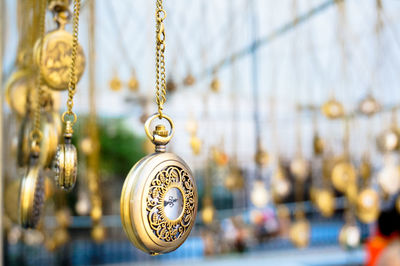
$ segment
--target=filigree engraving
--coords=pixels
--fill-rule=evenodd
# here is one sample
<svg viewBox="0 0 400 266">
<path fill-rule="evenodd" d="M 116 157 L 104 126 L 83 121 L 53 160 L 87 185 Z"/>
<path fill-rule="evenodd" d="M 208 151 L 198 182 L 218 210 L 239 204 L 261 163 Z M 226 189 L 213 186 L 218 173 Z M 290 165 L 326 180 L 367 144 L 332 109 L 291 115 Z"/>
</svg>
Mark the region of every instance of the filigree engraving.
<svg viewBox="0 0 400 266">
<path fill-rule="evenodd" d="M 158 238 L 166 242 L 171 242 L 182 237 L 188 229 L 194 218 L 195 220 L 195 209 L 194 184 L 191 178 L 187 172 L 179 167 L 175 166 L 169 166 L 158 172 L 151 182 L 147 198 L 146 199 L 146 208 L 148 221 L 153 232 Z M 181 213 L 176 220 L 170 220 L 166 215 L 164 207 L 174 207 L 174 205 L 179 204 L 179 200 L 173 196 L 165 197 L 167 193 L 171 188 L 177 188 L 182 193 L 183 199 L 183 208 Z"/>
</svg>

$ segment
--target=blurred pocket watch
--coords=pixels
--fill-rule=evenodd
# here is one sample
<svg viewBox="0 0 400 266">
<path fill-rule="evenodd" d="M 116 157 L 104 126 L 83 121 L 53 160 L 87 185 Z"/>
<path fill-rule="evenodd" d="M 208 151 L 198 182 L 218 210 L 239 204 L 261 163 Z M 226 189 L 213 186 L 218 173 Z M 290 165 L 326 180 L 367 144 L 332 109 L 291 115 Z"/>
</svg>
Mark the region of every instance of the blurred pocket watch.
<svg viewBox="0 0 400 266">
<path fill-rule="evenodd" d="M 155 130 L 151 133 L 149 128 L 152 121 L 160 118 L 157 113 L 148 119 L 145 124 L 145 130 L 148 137 L 156 146 L 156 152 L 143 158 L 133 166 L 126 179 L 122 191 L 120 204 L 122 225 L 131 242 L 138 248 L 147 253 L 154 254 L 166 253 L 174 250 L 180 246 L 188 236 L 194 224 L 197 211 L 197 191 L 194 178 L 190 169 L 183 160 L 174 154 L 165 152 L 166 146 L 172 137 L 174 130 L 174 125 L 171 119 L 163 114 L 163 118 L 167 120 L 170 125 L 170 132 L 161 124 L 156 126 Z"/>
<path fill-rule="evenodd" d="M 65 25 L 68 23 L 70 16 L 69 10 L 60 10 L 59 12 L 55 11 L 55 20 L 57 24 L 57 29 L 49 32 L 44 36 L 43 40 L 42 53 L 40 51 L 41 40 L 40 39 L 36 42 L 33 50 L 35 63 L 40 67 L 44 82 L 51 88 L 55 90 L 67 90 L 70 76 L 70 69 L 72 53 L 73 35 L 65 30 Z M 79 81 L 83 74 L 85 67 L 85 56 L 82 48 L 78 43 L 75 66 L 76 79 L 76 83 Z"/>
<path fill-rule="evenodd" d="M 323 154 L 324 150 L 325 143 L 324 142 L 322 138 L 316 132 L 313 137 L 313 151 L 315 155 L 319 155 Z"/>
<path fill-rule="evenodd" d="M 212 223 L 214 221 L 215 217 L 215 213 L 216 211 L 212 201 L 212 198 L 205 196 L 203 202 L 203 207 L 201 211 L 201 217 L 204 224 L 208 225 Z"/>
<path fill-rule="evenodd" d="M 212 82 L 211 80 L 210 87 L 212 92 L 217 93 L 220 91 L 221 87 L 221 83 L 218 77 L 216 75 L 214 78 L 213 76 Z"/>
<path fill-rule="evenodd" d="M 252 188 L 250 197 L 252 204 L 258 208 L 262 208 L 265 207 L 268 203 L 270 199 L 270 196 L 265 186 L 265 184 L 263 180 L 256 180 L 253 185 L 253 188 Z"/>
<path fill-rule="evenodd" d="M 380 109 L 380 105 L 376 99 L 369 93 L 360 101 L 358 108 L 361 113 L 368 116 L 371 116 L 377 113 Z"/>
<path fill-rule="evenodd" d="M 190 139 L 190 144 L 193 154 L 196 155 L 200 154 L 202 145 L 202 142 L 200 138 L 196 136 L 191 136 Z"/>
<path fill-rule="evenodd" d="M 288 196 L 291 190 L 291 184 L 287 177 L 286 176 L 285 171 L 279 162 L 278 165 L 274 172 L 272 176 L 271 186 L 271 190 L 274 201 L 279 202 L 283 200 L 284 198 Z"/>
<path fill-rule="evenodd" d="M 195 81 L 196 83 L 195 77 L 191 74 L 190 70 L 184 79 L 185 80 L 183 82 L 185 86 L 190 86 L 194 85 Z"/>
<path fill-rule="evenodd" d="M 110 81 L 109 84 L 111 90 L 114 91 L 120 91 L 122 87 L 122 83 L 120 79 L 117 74 L 116 72 Z"/>
<path fill-rule="evenodd" d="M 398 129 L 393 127 L 391 128 L 386 130 L 381 133 L 377 138 L 377 143 L 378 149 L 382 152 L 390 152 L 396 150 L 398 150 L 400 146 L 400 135 Z"/>
<path fill-rule="evenodd" d="M 391 161 L 387 161 L 384 166 L 378 174 L 378 183 L 383 192 L 388 195 L 392 195 L 396 194 L 399 190 L 400 186 L 400 175 L 398 166 L 393 162 Z"/>
<path fill-rule="evenodd" d="M 299 181 L 304 182 L 308 177 L 310 173 L 310 166 L 307 160 L 302 156 L 298 155 L 292 161 L 290 165 L 290 170 L 295 179 Z"/>
<path fill-rule="evenodd" d="M 375 221 L 378 217 L 380 211 L 379 202 L 379 197 L 378 193 L 374 190 L 370 188 L 365 188 L 367 189 L 363 189 L 358 195 L 357 198 L 356 213 L 361 222 L 366 223 L 370 223 Z"/>
<path fill-rule="evenodd" d="M 219 166 L 226 166 L 228 162 L 228 155 L 223 151 L 216 147 L 213 147 L 212 150 L 213 159 L 215 163 Z"/>
<path fill-rule="evenodd" d="M 347 162 L 343 161 L 345 162 L 340 162 L 335 165 L 332 170 L 332 173 L 331 178 L 333 186 L 339 191 L 343 193 L 345 193 L 347 190 L 350 184 L 355 184 L 356 180 L 356 171 L 354 167 L 351 163 Z"/>
<path fill-rule="evenodd" d="M 41 120 L 40 129 L 43 135 L 42 139 L 40 143 L 40 153 L 38 162 L 42 167 L 46 168 L 50 167 L 53 159 L 55 155 L 59 139 L 61 128 L 60 118 L 57 113 L 53 112 L 49 112 L 43 111 L 41 115 Z M 30 155 L 30 132 L 33 126 L 33 121 L 30 115 L 31 114 L 27 114 L 21 124 L 18 141 L 17 158 L 18 165 L 22 167 L 27 165 L 29 161 Z"/>
<path fill-rule="evenodd" d="M 269 156 L 268 152 L 263 149 L 262 147 L 258 147 L 255 156 L 255 161 L 257 165 L 261 167 L 265 167 L 268 164 L 269 160 Z"/>
<path fill-rule="evenodd" d="M 38 158 L 37 154 L 31 153 L 31 157 L 28 168 L 26 173 L 23 177 L 21 183 L 19 197 L 19 203 L 20 223 L 23 228 L 34 228 L 37 226 L 40 219 L 43 207 L 44 201 L 44 179 L 41 168 L 38 162 Z"/>
<path fill-rule="evenodd" d="M 316 193 L 315 197 L 316 205 L 318 209 L 324 217 L 330 217 L 334 214 L 336 202 L 334 193 L 331 190 L 327 189 L 320 189 L 322 190 L 317 190 Z"/>
<path fill-rule="evenodd" d="M 333 97 L 331 97 L 328 101 L 323 104 L 321 110 L 324 115 L 328 118 L 331 119 L 336 119 L 340 118 L 344 116 L 344 108 L 342 104 Z"/>
<path fill-rule="evenodd" d="M 291 242 L 298 248 L 304 248 L 308 246 L 309 245 L 310 237 L 310 225 L 308 221 L 304 218 L 296 221 L 291 225 L 289 234 Z"/>
<path fill-rule="evenodd" d="M 139 90 L 139 86 L 140 84 L 136 74 L 136 71 L 134 70 L 132 70 L 132 73 L 130 78 L 128 82 L 128 88 L 133 92 L 137 92 Z"/>
<path fill-rule="evenodd" d="M 342 248 L 347 249 L 353 249 L 359 246 L 360 242 L 361 234 L 359 228 L 355 225 L 347 223 L 341 228 L 341 229 L 339 233 L 339 243 Z"/>
<path fill-rule="evenodd" d="M 224 184 L 225 188 L 231 191 L 236 191 L 242 189 L 244 186 L 244 182 L 243 171 L 236 165 L 234 165 L 233 164 L 224 180 Z"/>
<path fill-rule="evenodd" d="M 28 95 L 31 99 L 36 97 L 28 94 L 30 90 L 33 95 L 37 91 L 34 89 L 31 90 L 28 88 L 34 88 L 35 84 L 35 78 L 34 74 L 31 70 L 25 69 L 19 69 L 12 74 L 7 81 L 5 85 L 5 94 L 6 100 L 11 109 L 21 118 L 23 118 L 27 111 L 27 103 Z"/>
<path fill-rule="evenodd" d="M 166 88 L 168 92 L 173 93 L 177 90 L 177 85 L 175 81 L 171 75 L 170 76 L 167 80 L 166 87 Z"/>
<path fill-rule="evenodd" d="M 106 231 L 105 227 L 101 224 L 97 224 L 95 225 L 94 225 L 91 231 L 91 236 L 93 240 L 97 243 L 103 243 L 106 237 Z"/>
</svg>

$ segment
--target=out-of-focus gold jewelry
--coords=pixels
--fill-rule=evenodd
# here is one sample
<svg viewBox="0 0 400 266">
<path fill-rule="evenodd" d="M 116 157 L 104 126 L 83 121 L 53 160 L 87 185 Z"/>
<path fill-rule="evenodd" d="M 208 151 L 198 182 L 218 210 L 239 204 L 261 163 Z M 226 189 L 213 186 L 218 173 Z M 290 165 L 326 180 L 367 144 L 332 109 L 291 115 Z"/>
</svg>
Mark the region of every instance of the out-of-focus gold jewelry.
<svg viewBox="0 0 400 266">
<path fill-rule="evenodd" d="M 368 116 L 371 116 L 375 114 L 380 110 L 381 106 L 373 95 L 369 93 L 360 101 L 358 108 L 361 113 Z"/>
<path fill-rule="evenodd" d="M 139 89 L 140 83 L 137 77 L 136 72 L 133 68 L 131 76 L 128 82 L 128 88 L 133 92 L 137 92 Z"/>
<path fill-rule="evenodd" d="M 360 230 L 357 226 L 349 223 L 346 223 L 341 229 L 339 233 L 339 244 L 345 249 L 353 249 L 359 246 L 360 242 L 361 235 Z"/>
<path fill-rule="evenodd" d="M 221 88 L 221 84 L 220 80 L 216 75 L 212 80 L 210 84 L 210 89 L 211 87 L 212 92 L 217 93 L 219 92 Z"/>
<path fill-rule="evenodd" d="M 75 69 L 74 76 L 75 80 L 74 83 L 78 82 L 83 74 L 85 67 L 85 56 L 82 47 L 76 41 L 78 32 L 74 31 L 72 35 L 64 29 L 69 20 L 70 12 L 67 8 L 60 10 L 52 10 L 55 15 L 54 18 L 57 24 L 57 29 L 49 32 L 44 36 L 42 40 L 38 40 L 34 48 L 34 59 L 43 74 L 43 79 L 50 88 L 57 90 L 65 90 L 69 89 L 71 61 Z M 77 15 L 75 7 L 74 14 L 74 23 L 76 22 L 75 17 L 79 15 L 79 9 Z M 43 42 L 42 51 L 40 51 L 40 42 Z"/>
<path fill-rule="evenodd" d="M 291 242 L 298 248 L 304 248 L 308 246 L 310 239 L 310 225 L 308 221 L 304 218 L 296 221 L 291 225 L 289 234 Z"/>
<path fill-rule="evenodd" d="M 367 189 L 363 189 L 358 195 L 357 198 L 356 213 L 358 218 L 364 223 L 370 223 L 376 221 L 380 212 L 379 203 L 379 197 L 378 193 L 374 190 L 370 188 L 365 188 Z"/>
<path fill-rule="evenodd" d="M 337 119 L 343 117 L 344 113 L 344 108 L 342 104 L 334 98 L 333 97 L 323 104 L 321 110 L 322 112 L 327 118 L 332 119 Z"/>
<path fill-rule="evenodd" d="M 354 184 L 356 180 L 356 171 L 354 167 L 351 163 L 347 162 L 340 162 L 333 167 L 331 178 L 333 186 L 339 191 L 345 193 L 350 184 Z"/>
<path fill-rule="evenodd" d="M 73 32 L 72 38 L 71 61 L 69 67 L 68 97 L 67 104 L 67 110 L 62 114 L 61 118 L 64 125 L 64 143 L 59 145 L 58 144 L 56 155 L 54 159 L 54 169 L 56 173 L 55 179 L 58 187 L 64 190 L 71 190 L 74 186 L 76 182 L 77 172 L 77 152 L 75 147 L 72 143 L 73 127 L 77 120 L 77 116 L 72 110 L 74 104 L 73 99 L 76 89 L 76 85 L 78 81 L 78 77 L 83 69 L 79 69 L 79 55 L 78 30 L 79 24 L 80 0 L 74 0 Z"/>
<path fill-rule="evenodd" d="M 321 189 L 316 192 L 316 197 L 315 195 L 316 201 L 316 205 L 318 209 L 324 217 L 330 217 L 334 214 L 336 202 L 334 193 L 331 190 L 327 189 Z"/>
</svg>

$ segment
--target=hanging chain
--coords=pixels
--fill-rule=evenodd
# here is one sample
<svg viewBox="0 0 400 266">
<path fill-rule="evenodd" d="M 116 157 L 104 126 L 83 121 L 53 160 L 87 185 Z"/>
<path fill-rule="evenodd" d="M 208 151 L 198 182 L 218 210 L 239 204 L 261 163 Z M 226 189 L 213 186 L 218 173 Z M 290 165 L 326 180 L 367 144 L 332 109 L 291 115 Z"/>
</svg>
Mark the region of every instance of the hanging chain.
<svg viewBox="0 0 400 266">
<path fill-rule="evenodd" d="M 156 101 L 158 108 L 159 118 L 161 119 L 163 116 L 162 109 L 163 111 L 163 105 L 166 100 L 166 84 L 165 63 L 165 59 L 164 55 L 165 51 L 165 30 L 163 22 L 166 17 L 166 13 L 164 9 L 163 10 L 162 0 L 156 0 Z"/>
<path fill-rule="evenodd" d="M 73 98 L 75 94 L 76 90 L 76 84 L 77 80 L 76 75 L 76 63 L 78 43 L 78 34 L 79 20 L 80 8 L 81 4 L 80 0 L 74 0 L 74 6 L 73 27 L 73 31 L 72 35 L 73 37 L 71 53 L 71 59 L 70 74 L 68 87 L 68 91 L 67 110 L 62 116 L 63 122 L 67 124 L 67 128 L 66 131 L 71 131 L 65 133 L 72 133 L 72 128 L 68 127 L 68 125 L 71 125 L 75 123 L 77 118 L 75 113 L 72 110 L 74 104 L 73 102 Z M 65 117 L 67 114 L 72 120 L 67 121 Z"/>
<path fill-rule="evenodd" d="M 34 120 L 33 127 L 30 133 L 30 138 L 33 143 L 37 149 L 42 138 L 42 133 L 40 129 L 41 117 L 41 104 L 43 92 L 42 83 L 43 85 L 43 80 L 41 68 L 39 66 L 37 75 L 36 86 L 37 90 L 34 109 Z M 39 26 L 39 39 L 40 41 L 39 46 L 40 48 L 39 55 L 40 63 L 42 58 L 43 42 L 45 30 L 46 1 L 47 0 L 40 0 L 40 8 L 39 15 L 40 13 Z"/>
</svg>

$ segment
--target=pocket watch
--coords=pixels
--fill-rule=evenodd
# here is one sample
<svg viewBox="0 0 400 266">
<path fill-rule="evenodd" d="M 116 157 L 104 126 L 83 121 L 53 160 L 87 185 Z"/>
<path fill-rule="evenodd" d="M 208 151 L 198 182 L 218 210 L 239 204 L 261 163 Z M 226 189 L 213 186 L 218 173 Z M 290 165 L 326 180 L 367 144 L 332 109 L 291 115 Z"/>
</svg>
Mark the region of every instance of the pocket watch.
<svg viewBox="0 0 400 266">
<path fill-rule="evenodd" d="M 55 112 L 42 112 L 41 117 L 40 128 L 43 135 L 42 139 L 40 143 L 40 153 L 39 157 L 38 162 L 42 167 L 46 168 L 50 167 L 57 149 L 58 142 L 59 138 L 60 124 L 58 116 Z M 30 156 L 30 140 L 29 138 L 31 129 L 33 125 L 33 121 L 30 116 L 30 114 L 27 114 L 21 124 L 18 141 L 17 158 L 18 165 L 22 167 L 28 164 Z"/>
<path fill-rule="evenodd" d="M 310 225 L 308 221 L 304 218 L 298 220 L 293 224 L 291 225 L 289 234 L 291 242 L 298 248 L 304 248 L 309 245 L 310 237 Z"/>
<path fill-rule="evenodd" d="M 60 188 L 68 191 L 72 189 L 75 185 L 77 176 L 77 152 L 75 146 L 72 144 L 71 139 L 72 136 L 65 136 L 63 144 L 58 145 L 55 157 L 54 156 L 53 168 L 55 172 L 55 177 L 56 185 Z"/>
<path fill-rule="evenodd" d="M 145 252 L 154 255 L 170 252 L 178 248 L 188 236 L 194 224 L 196 218 L 198 197 L 195 180 L 190 169 L 182 159 L 176 155 L 165 151 L 166 146 L 172 137 L 174 130 L 174 125 L 171 119 L 163 114 L 163 118 L 167 120 L 170 125 L 170 132 L 167 131 L 164 125 L 158 124 L 151 134 L 150 125 L 153 120 L 158 119 L 160 115 L 156 114 L 148 119 L 145 124 L 145 130 L 148 137 L 155 145 L 156 152 L 143 158 L 134 165 L 125 179 L 121 195 L 120 205 L 122 225 L 131 242 L 138 248 Z"/>
<path fill-rule="evenodd" d="M 344 113 L 344 108 L 342 104 L 334 98 L 333 97 L 330 99 L 322 105 L 322 112 L 327 118 L 332 119 L 337 119 L 343 117 Z"/>
<path fill-rule="evenodd" d="M 378 112 L 380 109 L 380 105 L 373 95 L 369 94 L 365 96 L 365 98 L 360 101 L 358 108 L 361 113 L 368 116 L 371 116 Z"/>
<path fill-rule="evenodd" d="M 346 191 L 350 184 L 355 184 L 356 178 L 356 171 L 354 167 L 351 163 L 347 162 L 341 162 L 337 164 L 333 167 L 333 168 L 331 177 L 333 186 L 339 191 L 343 193 L 346 192 Z"/>
<path fill-rule="evenodd" d="M 290 170 L 296 180 L 304 182 L 306 180 L 310 173 L 310 168 L 309 164 L 305 158 L 301 156 L 296 156 L 293 160 L 290 165 Z"/>
<path fill-rule="evenodd" d="M 378 193 L 374 190 L 370 188 L 366 188 L 361 191 L 357 197 L 356 213 L 358 218 L 364 223 L 369 223 L 374 222 L 378 218 L 379 212 L 379 197 Z"/>
<path fill-rule="evenodd" d="M 25 116 L 27 109 L 27 105 L 26 101 L 28 97 L 33 98 L 29 94 L 29 88 L 34 87 L 35 82 L 33 72 L 27 69 L 19 69 L 10 76 L 5 85 L 5 95 L 6 101 L 12 110 L 21 118 Z M 33 94 L 37 90 L 32 90 L 31 90 Z"/>
<path fill-rule="evenodd" d="M 55 90 L 67 90 L 70 77 L 70 69 L 72 54 L 73 35 L 65 30 L 65 26 L 68 22 L 71 13 L 67 10 L 63 10 L 56 13 L 55 18 L 57 25 L 57 29 L 49 32 L 43 37 L 42 52 L 40 52 L 41 48 L 41 40 L 39 39 L 35 44 L 33 52 L 35 62 L 40 69 L 43 76 L 43 79 L 49 87 Z M 77 43 L 75 69 L 76 84 L 78 82 L 83 74 L 85 66 L 85 56 L 82 47 Z"/>
<path fill-rule="evenodd" d="M 336 203 L 334 194 L 331 190 L 327 189 L 322 189 L 318 191 L 317 191 L 315 196 L 316 200 L 316 205 L 318 209 L 324 217 L 330 217 L 334 214 L 335 208 Z"/>
<path fill-rule="evenodd" d="M 341 229 L 339 233 L 339 243 L 343 249 L 353 249 L 357 247 L 360 243 L 360 239 L 361 235 L 360 230 L 357 226 L 349 223 L 346 223 Z"/>
<path fill-rule="evenodd" d="M 19 203 L 20 223 L 23 228 L 35 228 L 39 221 L 43 207 L 44 199 L 44 178 L 42 174 L 42 170 L 38 162 L 38 157 L 31 155 L 30 164 L 25 175 L 22 179 L 20 189 Z"/>
</svg>

